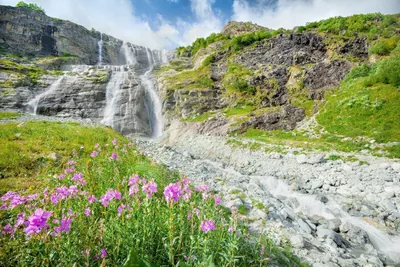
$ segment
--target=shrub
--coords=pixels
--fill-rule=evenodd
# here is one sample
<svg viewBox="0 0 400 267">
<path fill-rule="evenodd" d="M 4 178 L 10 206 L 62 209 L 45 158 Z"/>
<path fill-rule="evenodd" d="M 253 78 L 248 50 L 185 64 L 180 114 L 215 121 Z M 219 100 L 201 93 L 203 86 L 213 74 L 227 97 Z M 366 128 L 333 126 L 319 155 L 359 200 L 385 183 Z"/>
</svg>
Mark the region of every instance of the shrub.
<svg viewBox="0 0 400 267">
<path fill-rule="evenodd" d="M 369 52 L 371 54 L 375 54 L 383 56 L 383 55 L 387 55 L 393 50 L 396 48 L 399 38 L 399 36 L 393 36 L 392 38 L 388 39 L 384 38 L 377 41 L 370 47 Z"/>
<path fill-rule="evenodd" d="M 361 77 L 365 77 L 369 75 L 371 70 L 371 67 L 368 65 L 363 63 L 359 66 L 354 68 L 348 73 L 344 79 L 344 81 L 348 81 L 352 79 L 355 79 Z"/>
<path fill-rule="evenodd" d="M 44 9 L 43 9 L 39 6 L 36 4 L 29 3 L 29 4 L 22 1 L 21 1 L 17 3 L 16 7 L 23 7 L 30 8 L 30 9 L 44 13 L 45 13 Z"/>
<path fill-rule="evenodd" d="M 393 56 L 393 57 L 385 59 L 379 62 L 377 68 L 376 74 L 375 76 L 378 82 L 381 82 L 386 84 L 390 84 L 397 87 L 400 86 L 400 56 Z"/>
<path fill-rule="evenodd" d="M 211 64 L 215 62 L 215 55 L 213 54 L 208 56 L 204 59 L 203 64 L 202 62 L 203 67 L 209 66 Z"/>
<path fill-rule="evenodd" d="M 237 91 L 253 94 L 256 92 L 256 89 L 248 84 L 247 80 L 239 78 L 235 78 L 230 84 L 231 88 Z"/>
</svg>

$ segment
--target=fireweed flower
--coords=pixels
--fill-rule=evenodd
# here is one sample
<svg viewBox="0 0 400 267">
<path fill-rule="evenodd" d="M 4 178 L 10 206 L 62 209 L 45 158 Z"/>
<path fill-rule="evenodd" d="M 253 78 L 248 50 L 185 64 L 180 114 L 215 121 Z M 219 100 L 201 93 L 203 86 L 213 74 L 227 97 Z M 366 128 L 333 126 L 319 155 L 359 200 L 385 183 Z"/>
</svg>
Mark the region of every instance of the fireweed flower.
<svg viewBox="0 0 400 267">
<path fill-rule="evenodd" d="M 117 212 L 118 210 L 118 214 L 119 218 L 121 216 L 124 209 L 129 210 L 131 210 L 130 206 L 127 204 L 122 204 L 118 207 Z"/>
<path fill-rule="evenodd" d="M 202 231 L 206 233 L 212 230 L 216 230 L 216 228 L 214 223 L 215 222 L 211 220 L 207 220 L 205 221 L 201 221 L 201 226 L 200 226 Z"/>
<path fill-rule="evenodd" d="M 56 235 L 60 234 L 63 230 L 64 231 L 67 233 L 70 231 L 70 227 L 72 220 L 72 219 L 67 217 L 63 217 L 60 222 L 60 226 L 55 228 L 54 229 Z"/>
<path fill-rule="evenodd" d="M 107 257 L 108 253 L 107 254 L 107 249 L 104 248 L 100 250 L 100 252 L 101 256 L 100 256 L 102 259 L 106 257 Z"/>
<path fill-rule="evenodd" d="M 232 233 L 233 231 L 234 230 L 230 227 L 228 230 L 229 233 Z"/>
<path fill-rule="evenodd" d="M 92 216 L 91 215 L 91 211 L 90 208 L 86 208 L 84 212 L 84 214 L 88 217 Z"/>
<path fill-rule="evenodd" d="M 118 155 L 116 153 L 112 153 L 111 157 L 109 158 L 112 160 L 117 160 L 118 159 Z"/>
<path fill-rule="evenodd" d="M 82 255 L 87 256 L 89 256 L 91 252 L 90 249 L 85 249 L 87 250 L 83 250 L 81 251 Z"/>
<path fill-rule="evenodd" d="M 58 179 L 62 180 L 63 179 L 67 176 L 64 174 L 60 174 L 58 177 Z"/>
<path fill-rule="evenodd" d="M 0 198 L 0 200 L 5 201 L 9 200 L 9 199 L 14 197 L 15 196 L 20 195 L 17 193 L 12 191 L 8 191 L 7 193 Z"/>
<path fill-rule="evenodd" d="M 95 148 L 99 148 L 100 146 L 97 142 L 95 145 Z"/>
<path fill-rule="evenodd" d="M 25 224 L 27 226 L 24 230 L 26 234 L 27 235 L 31 235 L 35 233 L 40 233 L 43 228 L 48 229 L 49 227 L 47 223 L 47 219 L 51 216 L 52 216 L 52 212 L 48 212 L 43 210 L 39 208 L 35 211 L 33 215 L 30 216 L 28 220 Z"/>
<path fill-rule="evenodd" d="M 6 204 L 4 204 L 0 206 L 0 210 L 7 210 L 8 209 L 8 205 Z"/>
<path fill-rule="evenodd" d="M 215 204 L 216 206 L 220 205 L 222 201 L 219 195 L 214 195 Z"/>
<path fill-rule="evenodd" d="M 132 185 L 129 189 L 129 196 L 132 196 L 138 193 L 139 189 L 139 187 L 136 183 L 135 185 Z"/>
<path fill-rule="evenodd" d="M 150 198 L 152 197 L 153 193 L 156 193 L 157 191 L 157 187 L 158 187 L 156 183 L 155 183 L 153 179 L 152 181 L 148 182 L 148 183 L 143 185 L 142 187 L 142 191 L 145 193 L 147 193 L 147 197 Z"/>
<path fill-rule="evenodd" d="M 69 160 L 67 164 L 71 166 L 76 165 L 76 162 L 73 160 Z"/>
<path fill-rule="evenodd" d="M 208 192 L 210 190 L 209 186 L 205 185 L 203 185 L 195 187 L 195 191 L 200 192 Z"/>
<path fill-rule="evenodd" d="M 164 191 L 164 195 L 168 203 L 173 202 L 178 202 L 183 195 L 184 192 L 183 191 L 181 187 L 180 183 L 172 183 L 165 187 Z"/>
<path fill-rule="evenodd" d="M 95 157 L 98 156 L 98 153 L 95 149 L 90 155 L 91 157 Z"/>
<path fill-rule="evenodd" d="M 7 224 L 3 229 L 3 234 L 11 234 L 13 233 L 13 229 L 10 224 Z"/>
<path fill-rule="evenodd" d="M 137 183 L 140 179 L 139 175 L 137 174 L 133 175 L 135 176 L 131 176 L 128 182 L 128 185 L 133 185 L 137 184 Z"/>
<path fill-rule="evenodd" d="M 97 198 L 93 195 L 92 195 L 88 197 L 88 202 L 91 203 L 97 202 Z"/>
<path fill-rule="evenodd" d="M 117 144 L 117 140 L 115 138 L 113 141 L 112 139 L 112 143 L 115 147 Z"/>
<path fill-rule="evenodd" d="M 119 191 L 111 189 L 108 189 L 105 195 L 100 197 L 100 201 L 101 203 L 104 207 L 108 207 L 110 201 L 114 199 L 116 199 L 121 200 L 122 198 L 121 193 Z"/>
<path fill-rule="evenodd" d="M 75 167 L 72 166 L 71 168 L 65 169 L 64 173 L 66 174 L 71 173 L 75 171 Z"/>
</svg>

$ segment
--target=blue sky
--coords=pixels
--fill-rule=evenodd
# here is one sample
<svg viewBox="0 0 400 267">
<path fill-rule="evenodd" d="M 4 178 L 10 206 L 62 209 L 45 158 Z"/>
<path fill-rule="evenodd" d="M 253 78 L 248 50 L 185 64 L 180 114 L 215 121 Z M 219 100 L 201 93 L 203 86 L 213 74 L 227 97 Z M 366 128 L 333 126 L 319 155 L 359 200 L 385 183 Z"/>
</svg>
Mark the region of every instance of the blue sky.
<svg viewBox="0 0 400 267">
<path fill-rule="evenodd" d="M 281 27 L 290 29 L 296 26 L 303 25 L 307 22 L 315 21 L 335 16 L 345 16 L 362 13 L 380 12 L 386 14 L 400 13 L 400 5 L 399 0 L 23 0 L 26 2 L 35 3 L 44 8 L 49 16 L 66 19 L 84 26 L 90 29 L 93 28 L 102 32 L 132 43 L 156 49 L 172 49 L 178 46 L 191 44 L 197 37 L 205 37 L 214 32 L 220 32 L 229 20 L 241 21 L 250 21 L 266 27 L 276 29 Z M 0 0 L 0 4 L 15 6 L 19 0 Z"/>
</svg>

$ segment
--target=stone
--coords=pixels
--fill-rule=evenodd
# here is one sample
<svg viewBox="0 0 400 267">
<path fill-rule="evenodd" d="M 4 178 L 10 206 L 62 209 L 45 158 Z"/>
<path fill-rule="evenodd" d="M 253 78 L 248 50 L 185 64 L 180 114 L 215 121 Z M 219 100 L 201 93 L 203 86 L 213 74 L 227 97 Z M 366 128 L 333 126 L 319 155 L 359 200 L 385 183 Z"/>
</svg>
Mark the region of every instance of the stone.
<svg viewBox="0 0 400 267">
<path fill-rule="evenodd" d="M 55 152 L 53 152 L 49 154 L 48 157 L 50 159 L 54 161 L 58 161 L 62 159 L 62 156 L 59 154 Z"/>
<path fill-rule="evenodd" d="M 290 243 L 296 248 L 303 248 L 304 246 L 304 240 L 302 236 L 298 235 L 292 235 L 290 238 Z"/>
<path fill-rule="evenodd" d="M 320 163 L 324 161 L 324 155 L 312 155 L 312 156 L 308 158 L 307 162 L 310 164 L 316 164 Z"/>
<path fill-rule="evenodd" d="M 298 224 L 301 230 L 308 234 L 311 234 L 312 232 L 312 230 L 309 225 L 305 222 L 304 221 L 304 220 L 300 218 L 300 219 L 297 220 L 297 224 Z"/>
<path fill-rule="evenodd" d="M 400 171 L 400 163 L 399 162 L 395 162 L 391 164 L 391 168 L 396 171 Z"/>
<path fill-rule="evenodd" d="M 313 181 L 312 180 L 311 189 L 314 190 L 320 188 L 323 186 L 323 180 L 317 179 Z"/>
<path fill-rule="evenodd" d="M 331 231 L 339 232 L 339 229 L 341 225 L 341 220 L 336 218 L 337 219 L 332 219 L 327 221 L 327 225 L 328 229 L 333 230 Z"/>
<path fill-rule="evenodd" d="M 380 202 L 380 205 L 387 211 L 392 211 L 396 209 L 396 208 L 393 203 L 392 201 L 388 200 L 384 200 Z"/>
<path fill-rule="evenodd" d="M 303 164 L 307 162 L 308 159 L 306 155 L 302 154 L 296 156 L 296 160 L 299 164 Z"/>
<path fill-rule="evenodd" d="M 353 226 L 352 224 L 346 221 L 342 222 L 342 223 L 339 228 L 341 233 L 347 233 Z"/>
<path fill-rule="evenodd" d="M 329 201 L 327 197 L 323 195 L 318 195 L 316 196 L 316 200 L 317 200 L 325 204 L 326 203 Z"/>
</svg>

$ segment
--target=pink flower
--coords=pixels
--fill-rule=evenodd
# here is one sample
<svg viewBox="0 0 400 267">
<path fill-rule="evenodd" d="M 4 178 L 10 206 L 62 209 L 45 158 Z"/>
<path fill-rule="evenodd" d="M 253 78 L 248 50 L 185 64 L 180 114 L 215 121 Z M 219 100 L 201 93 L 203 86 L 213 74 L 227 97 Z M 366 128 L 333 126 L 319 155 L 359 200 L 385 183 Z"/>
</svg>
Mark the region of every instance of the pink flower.
<svg viewBox="0 0 400 267">
<path fill-rule="evenodd" d="M 21 225 L 24 223 L 25 214 L 23 213 L 21 213 L 17 215 L 17 220 L 15 226 L 14 224 L 14 229 L 16 229 Z"/>
<path fill-rule="evenodd" d="M 195 210 L 193 210 L 197 217 L 201 216 L 200 215 L 200 210 L 196 208 L 193 209 Z"/>
<path fill-rule="evenodd" d="M 9 199 L 14 197 L 15 196 L 20 195 L 17 193 L 12 191 L 8 191 L 7 193 L 0 198 L 0 200 L 4 201 L 9 200 Z"/>
<path fill-rule="evenodd" d="M 13 229 L 10 224 L 7 224 L 3 229 L 3 233 L 6 234 L 11 234 L 13 233 Z"/>
<path fill-rule="evenodd" d="M 117 140 L 115 138 L 113 141 L 112 139 L 112 143 L 115 147 L 117 144 Z"/>
<path fill-rule="evenodd" d="M 82 252 L 82 255 L 87 256 L 89 256 L 91 252 L 89 249 L 85 249 L 87 250 L 82 250 L 81 254 Z"/>
<path fill-rule="evenodd" d="M 121 216 L 124 209 L 129 210 L 130 210 L 130 206 L 127 204 L 122 204 L 118 207 L 117 211 L 118 209 L 118 216 Z"/>
<path fill-rule="evenodd" d="M 143 185 L 142 187 L 142 191 L 145 193 L 147 193 L 147 197 L 150 198 L 152 197 L 153 193 L 156 193 L 157 191 L 157 187 L 158 187 L 156 183 L 155 184 L 154 180 L 153 180 L 148 183 Z"/>
<path fill-rule="evenodd" d="M 4 204 L 0 206 L 0 210 L 7 210 L 8 206 L 7 204 Z"/>
<path fill-rule="evenodd" d="M 210 220 L 205 220 L 207 221 L 202 221 L 200 226 L 202 231 L 206 233 L 212 230 L 216 230 L 216 228 L 214 224 L 214 221 Z"/>
<path fill-rule="evenodd" d="M 165 187 L 164 191 L 164 195 L 168 203 L 172 202 L 176 202 L 179 201 L 181 196 L 183 196 L 183 192 L 184 193 L 181 187 L 180 183 L 172 183 Z"/>
<path fill-rule="evenodd" d="M 232 227 L 231 229 L 230 227 L 228 230 L 229 233 L 232 233 L 233 231 Z"/>
<path fill-rule="evenodd" d="M 60 234 L 63 230 L 64 231 L 67 233 L 70 231 L 70 227 L 72 220 L 72 219 L 67 217 L 63 217 L 60 222 L 60 226 L 55 228 L 54 229 L 54 230 L 56 234 Z"/>
<path fill-rule="evenodd" d="M 84 212 L 84 214 L 88 217 L 92 216 L 91 215 L 91 211 L 90 208 L 86 208 Z"/>
<path fill-rule="evenodd" d="M 104 248 L 100 250 L 100 252 L 101 256 L 100 256 L 102 259 L 108 256 L 107 249 Z"/>
<path fill-rule="evenodd" d="M 140 178 L 138 174 L 135 174 L 132 178 L 131 176 L 128 182 L 128 185 L 136 185 Z"/>
<path fill-rule="evenodd" d="M 98 156 L 98 152 L 96 150 L 94 151 L 90 154 L 91 157 L 95 157 Z"/>
<path fill-rule="evenodd" d="M 66 174 L 71 173 L 75 171 L 75 167 L 72 166 L 71 168 L 65 170 L 64 173 Z"/>
<path fill-rule="evenodd" d="M 112 160 L 117 160 L 118 159 L 118 155 L 116 153 L 112 153 L 111 157 L 109 158 Z"/>
<path fill-rule="evenodd" d="M 108 207 L 110 201 L 114 199 L 116 199 L 121 200 L 122 198 L 121 193 L 119 191 L 111 189 L 108 189 L 105 195 L 100 197 L 100 201 L 101 203 L 104 207 Z"/>
<path fill-rule="evenodd" d="M 219 195 L 215 195 L 214 197 L 215 203 L 216 206 L 221 204 L 222 201 Z"/>
<path fill-rule="evenodd" d="M 27 226 L 24 230 L 27 235 L 31 235 L 35 233 L 40 233 L 43 228 L 48 229 L 49 227 L 47 223 L 47 219 L 52 215 L 52 212 L 47 212 L 41 209 L 37 209 L 32 216 L 31 215 L 26 223 L 26 227 Z"/>
<path fill-rule="evenodd" d="M 68 165 L 72 166 L 77 164 L 76 163 L 74 160 L 69 160 L 67 164 Z"/>
<path fill-rule="evenodd" d="M 100 146 L 97 142 L 95 145 L 95 148 L 99 148 Z"/>
<path fill-rule="evenodd" d="M 93 195 L 92 195 L 88 197 L 88 201 L 89 203 L 93 203 L 97 201 L 97 198 Z"/>
<path fill-rule="evenodd" d="M 209 186 L 205 185 L 200 185 L 202 186 L 195 187 L 195 191 L 200 192 L 208 192 L 210 190 Z"/>
</svg>

